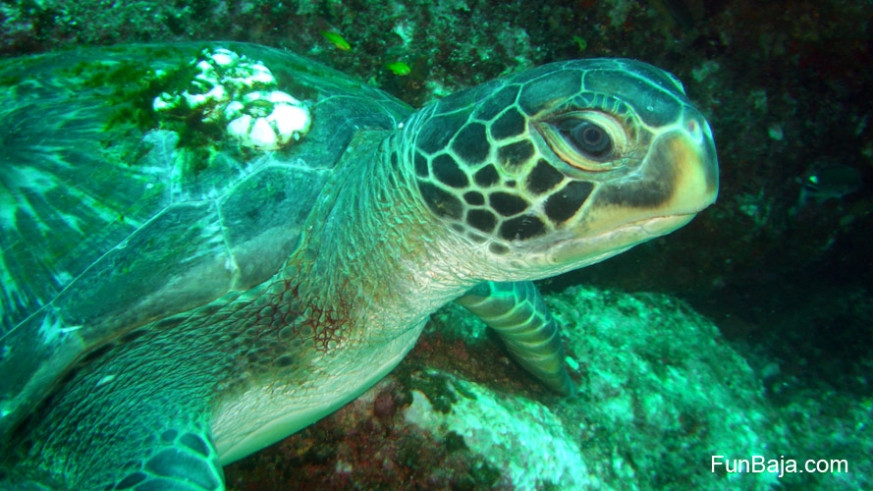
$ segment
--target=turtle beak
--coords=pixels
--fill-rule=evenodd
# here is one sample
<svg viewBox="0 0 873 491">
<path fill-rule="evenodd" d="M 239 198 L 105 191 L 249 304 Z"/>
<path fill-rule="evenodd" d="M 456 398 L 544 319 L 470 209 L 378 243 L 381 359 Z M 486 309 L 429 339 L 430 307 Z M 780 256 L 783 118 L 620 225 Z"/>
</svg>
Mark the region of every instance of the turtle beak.
<svg viewBox="0 0 873 491">
<path fill-rule="evenodd" d="M 673 163 L 675 179 L 672 184 L 673 192 L 672 199 L 664 205 L 665 210 L 675 212 L 672 214 L 696 214 L 715 202 L 718 194 L 719 182 L 718 165 L 713 136 L 708 124 L 702 117 L 687 119 L 684 124 L 685 131 L 668 132 L 659 138 L 660 142 L 656 141 L 653 147 L 666 154 L 657 157 Z"/>
</svg>

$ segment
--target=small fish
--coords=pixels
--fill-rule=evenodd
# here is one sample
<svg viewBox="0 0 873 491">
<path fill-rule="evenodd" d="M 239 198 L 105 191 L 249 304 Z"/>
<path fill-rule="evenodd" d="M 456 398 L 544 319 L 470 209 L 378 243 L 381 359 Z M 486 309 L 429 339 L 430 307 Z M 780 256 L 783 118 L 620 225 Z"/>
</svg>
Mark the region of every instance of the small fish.
<svg viewBox="0 0 873 491">
<path fill-rule="evenodd" d="M 332 44 L 337 48 L 343 51 L 350 51 L 351 47 L 349 43 L 338 33 L 330 31 L 321 31 L 321 34 Z"/>
<path fill-rule="evenodd" d="M 390 71 L 396 75 L 401 76 L 405 76 L 411 74 L 411 68 L 405 63 L 401 61 L 397 61 L 395 62 L 387 63 L 386 66 Z"/>
<path fill-rule="evenodd" d="M 861 189 L 864 183 L 861 174 L 856 168 L 840 164 L 831 164 L 811 169 L 802 177 L 802 187 L 796 208 L 800 209 L 807 205 L 810 201 L 821 204 L 831 199 L 840 199 Z"/>
</svg>

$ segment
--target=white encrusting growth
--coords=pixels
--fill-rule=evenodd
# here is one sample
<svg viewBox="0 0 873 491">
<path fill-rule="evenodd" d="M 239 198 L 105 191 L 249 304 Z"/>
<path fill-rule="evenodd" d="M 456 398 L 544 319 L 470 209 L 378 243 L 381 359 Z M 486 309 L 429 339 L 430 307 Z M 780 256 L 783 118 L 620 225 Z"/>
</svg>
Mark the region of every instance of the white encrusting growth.
<svg viewBox="0 0 873 491">
<path fill-rule="evenodd" d="M 261 150 L 276 150 L 300 138 L 308 132 L 311 120 L 308 111 L 300 101 L 281 91 L 257 91 L 245 95 L 242 102 L 233 101 L 225 107 L 225 116 L 230 122 L 227 126 L 228 134 L 235 138 L 244 146 Z"/>
<path fill-rule="evenodd" d="M 501 471 L 502 479 L 499 484 L 512 486 L 516 489 L 541 489 L 550 485 L 560 489 L 590 490 L 609 489 L 588 471 L 581 452 L 557 415 L 540 403 L 519 396 L 513 397 L 502 396 L 481 385 L 469 381 L 453 380 L 447 386 L 455 394 L 456 400 L 447 414 L 435 410 L 426 396 L 418 390 L 412 390 L 413 403 L 405 410 L 405 421 L 431 431 L 438 428 L 440 432 L 454 432 L 463 437 L 465 445 L 473 452 L 483 457 L 495 468 Z M 460 383 L 462 390 L 454 388 Z"/>
<path fill-rule="evenodd" d="M 228 136 L 236 140 L 241 146 L 263 151 L 277 150 L 301 139 L 310 130 L 311 116 L 305 104 L 287 93 L 277 90 L 277 82 L 271 71 L 261 62 L 251 60 L 228 49 L 203 50 L 200 58 L 191 63 L 198 71 L 185 91 L 178 93 L 164 92 L 154 99 L 152 108 L 159 113 L 168 112 L 190 111 L 200 113 L 203 123 L 224 125 Z"/>
</svg>

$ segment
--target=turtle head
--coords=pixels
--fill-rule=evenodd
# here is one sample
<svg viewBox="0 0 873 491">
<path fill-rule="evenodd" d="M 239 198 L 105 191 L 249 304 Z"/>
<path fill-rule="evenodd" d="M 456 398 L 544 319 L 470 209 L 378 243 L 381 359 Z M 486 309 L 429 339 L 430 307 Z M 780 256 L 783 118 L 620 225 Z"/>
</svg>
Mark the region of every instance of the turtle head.
<svg viewBox="0 0 873 491">
<path fill-rule="evenodd" d="M 495 260 L 485 261 L 495 266 L 485 279 L 509 280 L 539 278 L 589 265 L 624 251 L 637 244 L 668 233 L 688 223 L 694 215 L 715 201 L 718 189 L 718 169 L 713 136 L 706 120 L 687 98 L 680 82 L 668 73 L 642 62 L 617 59 L 594 59 L 555 63 L 461 92 L 425 108 L 410 123 L 403 152 L 414 168 L 414 179 L 424 206 L 474 247 Z"/>
</svg>

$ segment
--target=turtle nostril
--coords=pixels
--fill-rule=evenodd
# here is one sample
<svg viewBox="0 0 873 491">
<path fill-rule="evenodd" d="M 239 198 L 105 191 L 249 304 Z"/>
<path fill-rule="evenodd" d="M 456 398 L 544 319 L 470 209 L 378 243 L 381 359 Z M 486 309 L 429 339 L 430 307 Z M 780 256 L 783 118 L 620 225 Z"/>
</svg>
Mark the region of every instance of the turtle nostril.
<svg viewBox="0 0 873 491">
<path fill-rule="evenodd" d="M 700 125 L 696 119 L 692 119 L 687 122 L 686 128 L 688 133 L 692 140 L 699 143 L 703 140 L 703 132 Z"/>
</svg>

